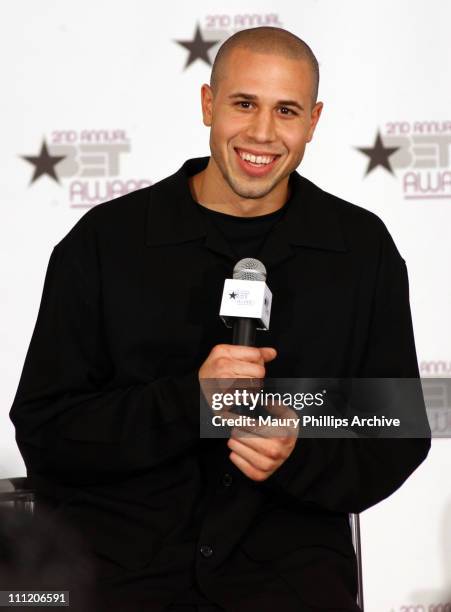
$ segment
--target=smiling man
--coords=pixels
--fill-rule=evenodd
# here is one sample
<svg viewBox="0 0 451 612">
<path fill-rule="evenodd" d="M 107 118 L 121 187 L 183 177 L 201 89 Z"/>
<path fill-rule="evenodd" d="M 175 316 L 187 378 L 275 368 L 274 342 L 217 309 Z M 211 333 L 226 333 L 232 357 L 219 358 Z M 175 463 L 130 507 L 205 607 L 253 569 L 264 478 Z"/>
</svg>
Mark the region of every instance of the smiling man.
<svg viewBox="0 0 451 612">
<path fill-rule="evenodd" d="M 316 102 L 319 76 L 317 61 L 310 49 L 305 43 L 290 33 L 276 28 L 258 28 L 239 32 L 226 41 L 217 54 L 212 72 L 210 86 L 204 84 L 201 90 L 204 125 L 211 126 L 210 137 L 211 156 L 206 169 L 193 177 L 192 186 L 198 201 L 215 210 L 237 216 L 261 215 L 272 212 L 283 206 L 287 200 L 289 176 L 301 163 L 307 143 L 311 140 L 323 106 L 322 102 Z"/>
<path fill-rule="evenodd" d="M 407 269 L 383 223 L 374 214 L 325 192 L 296 172 L 324 107 L 317 99 L 319 66 L 310 48 L 293 34 L 279 28 L 263 27 L 238 32 L 223 44 L 215 59 L 210 84 L 201 86 L 203 121 L 210 129 L 211 156 L 187 160 L 177 172 L 152 186 L 98 206 L 88 212 L 52 251 L 38 317 L 11 414 L 31 482 L 37 493 L 37 508 L 51 509 L 83 534 L 97 568 L 98 601 L 94 610 L 223 610 L 234 612 L 357 610 L 355 557 L 348 522 L 348 512 L 361 512 L 392 494 L 426 457 L 430 444 L 428 437 L 413 439 L 314 439 L 295 435 L 244 437 L 236 425 L 227 439 L 204 439 L 199 436 L 199 407 L 203 380 L 222 378 L 325 378 L 419 377 L 409 307 Z M 217 314 L 224 278 L 230 278 L 236 261 L 244 257 L 257 257 L 265 264 L 274 296 L 270 330 L 258 336 L 258 347 L 232 346 L 230 333 Z"/>
</svg>

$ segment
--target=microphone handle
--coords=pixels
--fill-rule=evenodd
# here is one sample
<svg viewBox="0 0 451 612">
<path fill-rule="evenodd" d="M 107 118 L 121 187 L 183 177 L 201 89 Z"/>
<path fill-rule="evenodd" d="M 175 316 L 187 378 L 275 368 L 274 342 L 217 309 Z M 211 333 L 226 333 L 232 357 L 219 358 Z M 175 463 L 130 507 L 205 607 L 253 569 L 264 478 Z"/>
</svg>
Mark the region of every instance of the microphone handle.
<svg viewBox="0 0 451 612">
<path fill-rule="evenodd" d="M 256 323 L 255 319 L 249 318 L 237 318 L 233 324 L 233 345 L 251 346 L 255 346 L 256 332 Z"/>
<path fill-rule="evenodd" d="M 233 324 L 233 345 L 250 346 L 255 346 L 256 334 L 256 320 L 251 318 L 236 318 Z M 234 414 L 249 416 L 249 410 L 244 406 L 234 406 L 231 410 Z M 254 416 L 260 412 L 258 406 Z"/>
</svg>

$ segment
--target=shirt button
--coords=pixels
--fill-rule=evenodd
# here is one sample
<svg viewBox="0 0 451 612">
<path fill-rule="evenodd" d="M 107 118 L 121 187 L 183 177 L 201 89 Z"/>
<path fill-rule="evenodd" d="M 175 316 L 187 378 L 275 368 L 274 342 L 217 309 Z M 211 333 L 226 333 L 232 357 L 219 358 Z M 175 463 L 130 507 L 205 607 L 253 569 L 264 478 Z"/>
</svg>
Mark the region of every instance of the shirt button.
<svg viewBox="0 0 451 612">
<path fill-rule="evenodd" d="M 223 486 L 228 487 L 232 485 L 233 479 L 231 475 L 232 474 L 226 473 L 223 475 L 222 482 Z"/>
<path fill-rule="evenodd" d="M 213 550 L 211 546 L 207 545 L 201 545 L 200 550 L 201 555 L 206 558 L 208 558 L 212 556 L 213 554 Z"/>
</svg>

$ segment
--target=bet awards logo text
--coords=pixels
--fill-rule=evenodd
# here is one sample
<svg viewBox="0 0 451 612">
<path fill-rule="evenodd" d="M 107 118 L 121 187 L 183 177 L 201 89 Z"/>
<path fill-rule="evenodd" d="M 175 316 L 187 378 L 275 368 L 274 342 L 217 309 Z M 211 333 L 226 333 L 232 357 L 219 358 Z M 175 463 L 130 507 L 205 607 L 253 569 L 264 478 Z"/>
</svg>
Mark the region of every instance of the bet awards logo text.
<svg viewBox="0 0 451 612">
<path fill-rule="evenodd" d="M 451 199 L 450 147 L 451 143 L 451 121 L 420 121 L 404 122 L 389 122 L 385 124 L 385 133 L 383 137 L 378 130 L 373 146 L 355 148 L 369 158 L 365 176 L 380 166 L 385 169 L 394 176 L 400 176 L 404 198 L 408 200 L 434 200 Z M 399 169 L 399 173 L 394 172 Z"/>
<path fill-rule="evenodd" d="M 123 157 L 131 152 L 131 144 L 124 129 L 113 130 L 56 130 L 51 132 L 50 136 L 42 141 L 39 153 L 35 155 L 21 155 L 22 158 L 34 167 L 30 183 L 31 185 L 41 177 L 46 176 L 62 186 L 68 186 L 68 198 L 70 206 L 74 208 L 87 208 L 149 185 L 151 181 L 144 179 L 124 179 L 119 176 Z"/>
<path fill-rule="evenodd" d="M 186 58 L 184 71 L 198 60 L 211 67 L 213 63 L 215 55 L 222 42 L 238 31 L 254 27 L 267 26 L 281 27 L 282 25 L 276 13 L 244 13 L 240 14 L 210 14 L 205 16 L 205 22 L 203 28 L 197 22 L 192 39 L 175 40 L 174 42 L 181 46 L 188 52 Z"/>
</svg>

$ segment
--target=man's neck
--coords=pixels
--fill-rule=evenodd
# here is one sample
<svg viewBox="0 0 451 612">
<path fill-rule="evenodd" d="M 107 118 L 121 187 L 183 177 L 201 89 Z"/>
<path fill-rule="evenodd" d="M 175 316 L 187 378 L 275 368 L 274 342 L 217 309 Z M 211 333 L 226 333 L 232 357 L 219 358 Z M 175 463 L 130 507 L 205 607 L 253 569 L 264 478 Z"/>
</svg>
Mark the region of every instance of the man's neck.
<svg viewBox="0 0 451 612">
<path fill-rule="evenodd" d="M 193 198 L 201 205 L 212 210 L 235 216 L 250 217 L 268 214 L 281 208 L 288 199 L 290 195 L 288 183 L 288 178 L 280 184 L 268 194 L 261 198 L 243 198 L 236 194 L 225 181 L 217 166 L 210 157 L 209 163 L 205 169 L 189 178 L 189 185 Z"/>
</svg>

